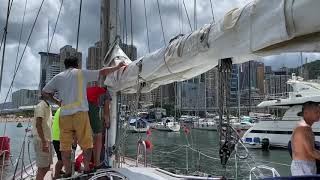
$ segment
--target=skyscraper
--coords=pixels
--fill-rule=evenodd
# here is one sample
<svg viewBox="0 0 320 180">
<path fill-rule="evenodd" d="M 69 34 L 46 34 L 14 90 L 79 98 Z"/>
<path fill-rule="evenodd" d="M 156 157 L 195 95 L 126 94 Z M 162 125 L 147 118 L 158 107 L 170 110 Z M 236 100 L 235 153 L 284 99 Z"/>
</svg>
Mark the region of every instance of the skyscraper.
<svg viewBox="0 0 320 180">
<path fill-rule="evenodd" d="M 65 59 L 72 56 L 78 58 L 79 68 L 80 69 L 82 69 L 82 53 L 80 52 L 76 52 L 76 49 L 74 48 L 70 45 L 67 45 L 65 46 L 60 49 L 60 71 L 63 71 L 65 69 L 64 62 Z"/>
<path fill-rule="evenodd" d="M 39 90 L 41 90 L 50 79 L 60 72 L 60 58 L 59 54 L 43 52 L 39 52 L 40 56 L 41 56 L 40 63 L 40 79 Z"/>
<path fill-rule="evenodd" d="M 259 63 L 257 69 L 257 89 L 259 89 L 261 95 L 264 95 L 265 91 L 264 83 L 265 79 L 265 70 L 264 63 Z"/>
<path fill-rule="evenodd" d="M 86 65 L 87 66 L 86 68 L 90 70 L 92 70 L 101 69 L 103 66 L 102 49 L 102 45 L 101 41 L 97 41 L 94 46 L 88 48 L 88 55 Z M 90 86 L 94 86 L 98 85 L 98 82 L 91 82 L 87 85 Z"/>
<path fill-rule="evenodd" d="M 102 52 L 101 41 L 97 41 L 94 46 L 89 47 L 88 52 L 88 56 L 86 65 L 87 67 L 85 68 L 92 70 L 101 69 L 103 66 Z"/>
</svg>

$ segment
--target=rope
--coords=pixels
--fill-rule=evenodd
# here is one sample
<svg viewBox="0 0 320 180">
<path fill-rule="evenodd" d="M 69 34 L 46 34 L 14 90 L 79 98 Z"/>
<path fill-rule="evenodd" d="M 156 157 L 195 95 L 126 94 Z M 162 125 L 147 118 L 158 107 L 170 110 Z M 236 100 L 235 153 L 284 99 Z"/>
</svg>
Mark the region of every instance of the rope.
<svg viewBox="0 0 320 180">
<path fill-rule="evenodd" d="M 192 31 L 192 27 L 190 19 L 188 13 L 185 3 L 185 1 L 183 0 L 183 3 L 185 11 L 188 21 L 190 29 L 190 31 Z"/>
<path fill-rule="evenodd" d="M 163 39 L 165 45 L 166 45 L 166 41 L 163 27 L 162 17 L 160 7 L 159 0 L 157 0 L 158 14 L 159 14 L 161 27 Z"/>
<path fill-rule="evenodd" d="M 18 64 L 17 68 L 14 73 L 14 75 L 9 88 L 8 92 L 7 92 L 5 100 L 2 106 L 2 110 L 3 109 L 5 104 L 7 101 L 9 94 L 11 90 L 16 76 L 18 71 L 21 64 L 21 62 L 22 60 L 27 47 L 28 47 L 28 45 L 36 23 L 41 10 L 44 2 L 44 0 L 42 0 L 41 4 L 38 11 L 35 19 L 33 24 L 29 35 L 24 48 Z M 6 133 L 7 123 L 8 120 L 6 119 L 4 127 L 3 135 L 4 137 Z M 1 148 L 3 147 L 3 143 L 2 142 Z"/>
<path fill-rule="evenodd" d="M 145 18 L 146 32 L 147 37 L 148 49 L 149 54 L 150 52 L 150 47 L 149 32 L 148 26 L 147 13 L 146 4 L 146 0 L 144 0 L 144 8 Z"/>
<path fill-rule="evenodd" d="M 213 5 L 212 0 L 210 0 L 210 4 L 212 16 L 213 21 L 211 22 L 215 22 L 214 13 L 213 9 Z"/>
<path fill-rule="evenodd" d="M 80 28 L 81 20 L 81 16 L 82 4 L 82 0 L 80 0 L 79 14 L 78 19 L 78 24 L 77 33 L 76 48 L 76 52 L 78 52 L 78 48 L 79 38 Z"/>
</svg>

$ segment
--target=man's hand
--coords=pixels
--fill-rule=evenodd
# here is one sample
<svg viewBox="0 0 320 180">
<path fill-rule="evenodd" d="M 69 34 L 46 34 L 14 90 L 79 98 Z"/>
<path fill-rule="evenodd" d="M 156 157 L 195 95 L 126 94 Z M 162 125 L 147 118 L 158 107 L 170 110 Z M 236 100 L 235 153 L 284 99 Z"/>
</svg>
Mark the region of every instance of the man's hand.
<svg viewBox="0 0 320 180">
<path fill-rule="evenodd" d="M 62 101 L 60 100 L 58 100 L 56 104 L 60 107 L 62 106 Z"/>
<path fill-rule="evenodd" d="M 45 152 L 49 153 L 49 142 L 47 141 L 42 141 L 42 151 Z"/>
<path fill-rule="evenodd" d="M 119 69 L 122 67 L 128 66 L 124 63 L 126 62 L 121 61 L 117 66 Z"/>
</svg>

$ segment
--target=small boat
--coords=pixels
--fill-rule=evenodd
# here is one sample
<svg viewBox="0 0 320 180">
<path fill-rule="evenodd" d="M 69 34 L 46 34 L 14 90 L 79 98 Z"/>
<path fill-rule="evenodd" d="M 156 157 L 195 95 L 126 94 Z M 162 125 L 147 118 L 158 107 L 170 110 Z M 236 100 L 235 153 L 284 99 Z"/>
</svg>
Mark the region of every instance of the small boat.
<svg viewBox="0 0 320 180">
<path fill-rule="evenodd" d="M 164 117 L 166 118 L 162 118 L 162 122 L 159 123 L 153 126 L 154 129 L 162 131 L 166 131 L 177 132 L 180 130 L 180 125 L 179 123 L 175 121 L 174 117 Z"/>
<path fill-rule="evenodd" d="M 22 123 L 20 122 L 19 121 L 16 127 L 20 128 L 23 127 Z"/>
<path fill-rule="evenodd" d="M 147 120 L 140 118 L 132 118 L 127 125 L 127 131 L 133 133 L 147 132 L 149 129 L 149 122 L 148 124 Z"/>
</svg>

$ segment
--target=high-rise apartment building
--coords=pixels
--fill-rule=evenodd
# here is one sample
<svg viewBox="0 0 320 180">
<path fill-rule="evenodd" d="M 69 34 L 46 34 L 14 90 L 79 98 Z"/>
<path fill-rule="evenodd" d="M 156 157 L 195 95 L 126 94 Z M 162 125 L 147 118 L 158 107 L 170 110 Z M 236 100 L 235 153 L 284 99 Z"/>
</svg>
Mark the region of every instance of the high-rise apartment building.
<svg viewBox="0 0 320 180">
<path fill-rule="evenodd" d="M 12 101 L 14 106 L 18 108 L 18 107 L 23 106 L 27 106 L 36 105 L 38 101 L 39 90 L 19 89 L 21 90 L 16 91 L 12 93 Z"/>
<path fill-rule="evenodd" d="M 42 89 L 48 81 L 52 79 L 52 77 L 53 77 L 60 72 L 60 58 L 59 54 L 43 52 L 39 52 L 40 56 L 41 56 L 40 63 L 40 79 L 39 90 L 43 90 Z"/>
<path fill-rule="evenodd" d="M 76 57 L 78 58 L 79 68 L 80 70 L 82 67 L 82 53 L 80 52 L 76 52 L 76 49 L 74 48 L 70 45 L 67 45 L 63 47 L 60 50 L 60 71 L 63 71 L 65 68 L 64 64 L 64 60 L 69 57 Z"/>
<path fill-rule="evenodd" d="M 265 68 L 264 63 L 259 63 L 257 69 L 257 89 L 259 89 L 261 95 L 264 95 L 265 93 Z"/>
</svg>

